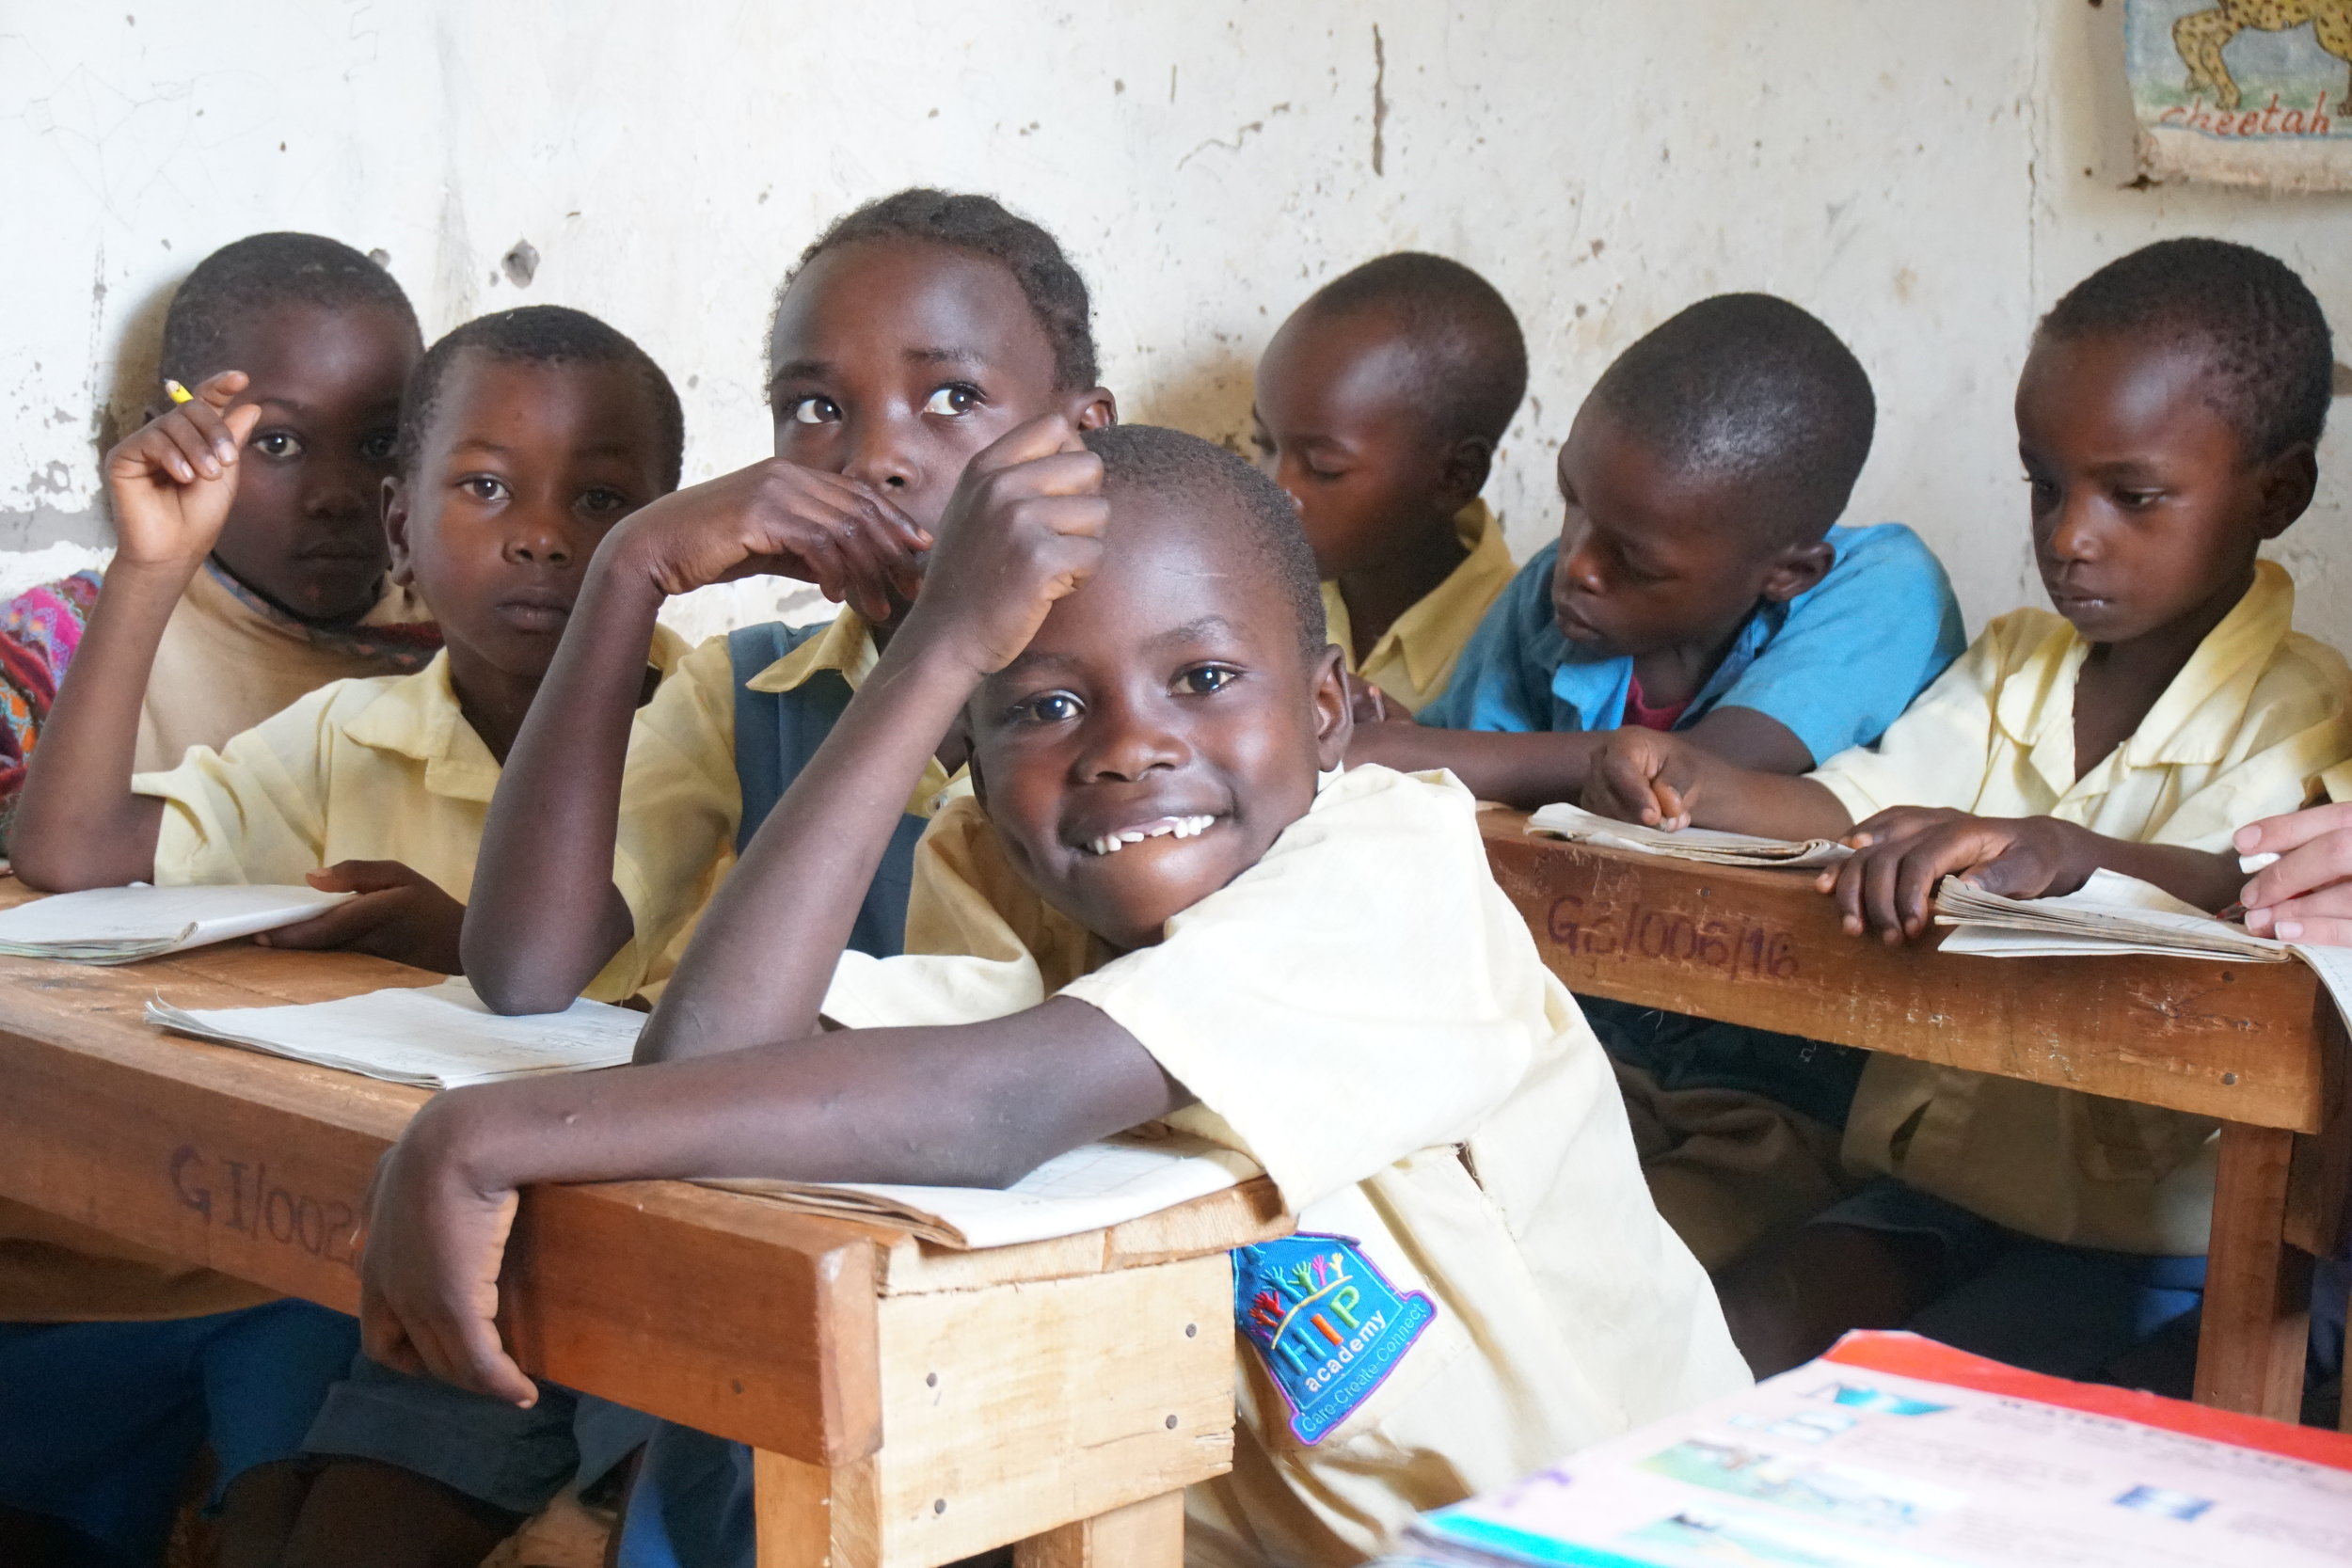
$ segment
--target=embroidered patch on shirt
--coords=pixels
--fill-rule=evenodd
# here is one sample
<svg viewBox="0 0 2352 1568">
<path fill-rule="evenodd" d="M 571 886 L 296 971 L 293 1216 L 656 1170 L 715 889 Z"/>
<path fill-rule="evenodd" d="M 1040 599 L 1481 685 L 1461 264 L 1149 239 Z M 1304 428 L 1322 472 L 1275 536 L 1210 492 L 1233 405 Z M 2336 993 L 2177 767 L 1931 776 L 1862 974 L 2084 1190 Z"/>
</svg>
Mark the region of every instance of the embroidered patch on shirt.
<svg viewBox="0 0 2352 1568">
<path fill-rule="evenodd" d="M 1366 1259 L 1355 1238 L 1301 1232 L 1283 1239 L 1233 1251 L 1236 1326 L 1253 1345 L 1292 1411 L 1291 1429 L 1300 1440 L 1312 1446 L 1360 1406 L 1384 1381 L 1437 1316 L 1433 1303 L 1422 1291 L 1400 1291 Z"/>
</svg>

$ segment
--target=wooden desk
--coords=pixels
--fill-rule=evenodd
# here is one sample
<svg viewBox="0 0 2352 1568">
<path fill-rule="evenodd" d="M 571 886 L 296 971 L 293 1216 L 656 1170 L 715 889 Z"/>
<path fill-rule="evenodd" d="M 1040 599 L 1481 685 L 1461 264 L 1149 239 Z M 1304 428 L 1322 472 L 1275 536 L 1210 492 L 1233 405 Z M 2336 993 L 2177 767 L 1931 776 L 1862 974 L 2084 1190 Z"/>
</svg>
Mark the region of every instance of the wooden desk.
<svg viewBox="0 0 2352 1568">
<path fill-rule="evenodd" d="M 1106 1232 L 976 1254 L 932 1249 L 887 1227 L 803 1216 L 758 1198 L 668 1181 L 533 1189 L 526 1194 L 501 1286 L 509 1344 L 532 1372 L 753 1446 L 762 1568 L 927 1568 L 1016 1541 L 1023 1568 L 1176 1568 L 1182 1558 L 1182 1488 L 1230 1466 L 1233 1416 L 1229 1248 L 1287 1228 L 1264 1182 Z M 426 1096 L 421 1091 L 161 1034 L 140 1017 L 151 994 L 196 1008 L 314 1001 L 438 977 L 349 954 L 278 954 L 240 942 L 116 970 L 0 958 L 0 1194 L 157 1250 L 349 1312 L 358 1301 L 351 1229 L 374 1163 Z"/>
<path fill-rule="evenodd" d="M 1496 878 L 1527 918 L 1548 964 L 1576 991 L 2220 1118 L 2219 1167 L 2196 1386 L 2200 1402 L 2294 1420 L 2299 1408 L 2312 1259 L 2343 1247 L 2352 1164 L 2352 1122 L 2344 1115 L 2345 1028 L 2314 975 L 2301 964 L 2243 964 L 2139 957 L 1993 960 L 1939 954 L 1941 935 L 1901 949 L 1846 936 L 1808 873 L 1720 869 L 1527 836 L 1522 814 L 1492 810 L 1483 823 Z"/>
</svg>

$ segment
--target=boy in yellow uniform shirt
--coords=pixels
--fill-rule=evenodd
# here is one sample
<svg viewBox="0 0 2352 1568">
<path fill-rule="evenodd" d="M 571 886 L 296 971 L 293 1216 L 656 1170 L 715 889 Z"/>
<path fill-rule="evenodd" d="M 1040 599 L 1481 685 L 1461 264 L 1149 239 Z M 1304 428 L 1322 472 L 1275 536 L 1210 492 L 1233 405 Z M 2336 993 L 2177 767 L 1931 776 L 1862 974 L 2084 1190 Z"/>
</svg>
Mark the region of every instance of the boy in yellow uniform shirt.
<svg viewBox="0 0 2352 1568">
<path fill-rule="evenodd" d="M 1337 650 L 1325 641 L 1313 562 L 1285 498 L 1248 466 L 1198 438 L 1141 426 L 1077 434 L 1051 417 L 1024 426 L 976 458 L 946 515 L 923 593 L 872 674 L 715 897 L 628 1069 L 440 1097 L 389 1158 L 371 1218 L 363 1313 L 372 1351 L 516 1399 L 532 1391 L 500 1346 L 486 1296 L 515 1186 L 529 1181 L 718 1173 L 997 1185 L 1087 1140 L 1162 1118 L 1252 1156 L 1299 1219 L 1298 1234 L 1237 1254 L 1235 1469 L 1189 1499 L 1194 1562 L 1335 1564 L 1362 1561 L 1411 1516 L 1747 1382 L 1701 1269 L 1650 1206 L 1606 1057 L 1485 866 L 1472 798 L 1450 779 L 1365 768 L 1336 778 L 1351 725 Z M 649 1447 L 619 1546 L 626 1568 L 751 1561 L 748 1452 L 669 1427 Z M 899 801 L 951 723 L 970 737 L 975 795 L 946 809 L 924 842 L 908 936 L 930 950 L 884 959 L 844 951 L 853 911 L 809 890 L 856 884 L 884 854 Z M 1330 1381 L 1279 1326 L 1299 1271 L 1322 1267 L 1358 1282 L 1357 1375 Z"/>
<path fill-rule="evenodd" d="M 2015 397 L 2037 559 L 2056 612 L 2026 609 L 2001 618 L 1871 746 L 1840 752 L 1805 779 L 1741 771 L 1666 736 L 1622 734 L 1596 762 L 1586 804 L 1624 816 L 1804 837 L 1846 835 L 1860 852 L 1822 879 L 1852 931 L 1898 943 L 1926 932 L 1934 886 L 1947 875 L 2019 898 L 2071 892 L 2101 867 L 2145 879 L 2209 911 L 2231 905 L 2245 885 L 2232 837 L 2247 822 L 2305 804 L 2352 752 L 2352 673 L 2334 651 L 2292 630 L 2292 579 L 2256 552 L 2298 519 L 2312 497 L 2333 361 L 2326 319 L 2303 281 L 2273 257 L 2216 240 L 2156 244 L 2102 268 L 2061 299 L 2039 329 Z M 1881 1055 L 1863 1072 L 1844 1138 L 1848 1166 L 1883 1179 L 1724 1273 L 1726 1307 L 1759 1373 L 1804 1360 L 1847 1328 L 1909 1325 L 1964 1348 L 2064 1376 L 2089 1376 L 2198 1304 L 2213 1194 L 2213 1121 Z"/>
<path fill-rule="evenodd" d="M 1348 671 L 1377 690 L 1400 716 L 1415 713 L 1445 689 L 1464 646 L 1514 573 L 1511 556 L 1495 515 L 1479 495 L 1525 388 L 1528 366 L 1518 323 L 1502 295 L 1473 270 L 1444 257 L 1404 251 L 1367 261 L 1317 291 L 1280 326 L 1257 369 L 1252 436 L 1274 477 L 1295 502 L 1320 574 L 1329 637 L 1343 652 Z"/>
</svg>

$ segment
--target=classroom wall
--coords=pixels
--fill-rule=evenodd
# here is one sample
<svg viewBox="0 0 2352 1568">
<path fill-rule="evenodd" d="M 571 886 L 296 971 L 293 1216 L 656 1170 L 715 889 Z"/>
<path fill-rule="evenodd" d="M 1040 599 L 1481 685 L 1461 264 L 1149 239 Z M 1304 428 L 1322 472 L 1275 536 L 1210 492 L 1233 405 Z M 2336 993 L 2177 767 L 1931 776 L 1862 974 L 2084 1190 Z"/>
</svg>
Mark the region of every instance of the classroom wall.
<svg viewBox="0 0 2352 1568">
<path fill-rule="evenodd" d="M 2031 324 L 2063 288 L 2100 261 L 2162 234 L 2217 232 L 2272 247 L 2306 272 L 2342 331 L 2352 332 L 2351 198 L 2135 188 L 2121 61 L 2122 0 L 1773 1 L 1246 4 L 1233 0 L 1126 7 L 769 4 L 259 0 L 219 7 L 68 7 L 8 0 L 0 26 L 0 170 L 10 217 L 0 278 L 0 589 L 95 559 L 107 538 L 95 455 L 144 402 L 161 312 L 177 277 L 210 247 L 259 228 L 310 228 L 385 253 L 434 333 L 483 309 L 547 300 L 595 309 L 640 339 L 674 374 L 688 409 L 690 480 L 722 472 L 768 450 L 759 338 L 772 290 L 796 252 L 845 206 L 916 181 L 989 190 L 1059 232 L 1095 288 L 1105 370 L 1128 417 L 1245 439 L 1251 360 L 1279 318 L 1320 280 L 1378 251 L 1410 245 L 1454 254 L 1491 276 L 1523 316 L 1534 376 L 1489 490 L 1522 556 L 1557 526 L 1549 464 L 1583 388 L 1625 343 L 1698 295 L 1768 288 L 1815 309 L 1853 342 L 1880 389 L 1881 428 L 1855 512 L 1915 525 L 1946 557 L 1972 622 L 2038 597 L 2007 405 Z M 2321 502 L 2280 549 L 2304 578 L 2304 626 L 2352 647 L 2351 430 L 2324 451 Z M 716 592 L 679 617 L 700 630 L 780 602 L 765 583 Z"/>
</svg>

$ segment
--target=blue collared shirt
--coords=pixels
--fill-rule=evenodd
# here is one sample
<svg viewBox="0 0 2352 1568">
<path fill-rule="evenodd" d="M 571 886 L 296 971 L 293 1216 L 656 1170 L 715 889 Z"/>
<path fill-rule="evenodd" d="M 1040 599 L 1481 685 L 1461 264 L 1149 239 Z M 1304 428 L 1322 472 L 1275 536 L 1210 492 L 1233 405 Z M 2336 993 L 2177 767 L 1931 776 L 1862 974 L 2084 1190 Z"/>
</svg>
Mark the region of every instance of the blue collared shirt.
<svg viewBox="0 0 2352 1568">
<path fill-rule="evenodd" d="M 1784 604 L 1764 604 L 1753 614 L 1675 726 L 1685 729 L 1722 705 L 1755 709 L 1782 723 L 1806 746 L 1816 764 L 1851 746 L 1872 742 L 1965 647 L 1962 617 L 1946 573 L 1930 548 L 1904 524 L 1831 528 L 1835 562 L 1819 585 Z M 1484 618 L 1460 657 L 1449 688 L 1420 713 L 1420 722 L 1447 729 L 1557 733 L 1623 726 L 1634 665 L 1630 657 L 1589 658 L 1569 642 L 1554 622 L 1551 587 L 1557 541 L 1526 562 Z"/>
</svg>

